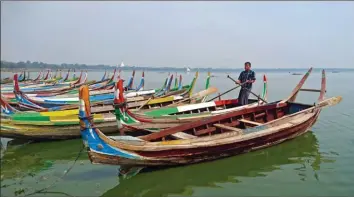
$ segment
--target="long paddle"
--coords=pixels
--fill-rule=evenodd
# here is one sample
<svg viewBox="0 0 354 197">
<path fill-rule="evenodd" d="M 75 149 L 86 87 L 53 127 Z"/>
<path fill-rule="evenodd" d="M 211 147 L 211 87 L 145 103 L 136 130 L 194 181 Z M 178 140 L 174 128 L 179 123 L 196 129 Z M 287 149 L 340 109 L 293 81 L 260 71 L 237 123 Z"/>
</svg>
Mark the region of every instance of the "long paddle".
<svg viewBox="0 0 354 197">
<path fill-rule="evenodd" d="M 222 96 L 223 95 L 228 93 L 236 89 L 246 83 L 243 83 L 239 85 L 233 88 L 232 88 L 229 90 L 217 96 L 212 98 L 213 99 L 209 99 L 208 101 L 205 102 L 209 102 L 217 98 Z"/>
<path fill-rule="evenodd" d="M 269 103 L 263 99 L 259 96 L 254 93 L 250 90 L 246 88 L 244 88 L 256 97 L 266 103 Z M 227 77 L 236 83 L 237 83 L 236 80 L 235 80 L 228 75 Z M 241 85 L 245 84 L 246 83 L 242 83 Z"/>
<path fill-rule="evenodd" d="M 139 107 L 137 111 L 138 111 L 144 106 L 149 103 L 150 100 L 153 99 L 154 96 L 151 96 L 150 98 Z"/>
</svg>

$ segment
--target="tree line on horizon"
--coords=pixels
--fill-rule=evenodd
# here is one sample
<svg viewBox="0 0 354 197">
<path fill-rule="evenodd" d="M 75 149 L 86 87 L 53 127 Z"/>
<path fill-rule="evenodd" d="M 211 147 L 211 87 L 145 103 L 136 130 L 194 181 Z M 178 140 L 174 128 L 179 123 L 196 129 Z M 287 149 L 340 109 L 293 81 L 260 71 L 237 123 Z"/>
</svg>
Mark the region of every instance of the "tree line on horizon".
<svg viewBox="0 0 354 197">
<path fill-rule="evenodd" d="M 68 69 L 89 70 L 100 69 L 113 70 L 116 66 L 104 65 L 102 64 L 96 65 L 76 64 L 78 63 L 72 64 L 63 63 L 61 64 L 52 64 L 40 62 L 23 61 L 15 62 L 3 61 L 2 59 L 1 64 L 1 69 L 59 69 L 64 70 Z M 126 66 L 121 68 L 124 70 L 144 70 L 159 71 L 166 70 L 179 71 L 183 71 L 187 68 L 165 67 L 148 67 L 130 66 Z M 199 68 L 197 69 L 201 71 L 210 70 L 211 68 Z"/>
<path fill-rule="evenodd" d="M 60 64 L 52 64 L 40 62 L 35 61 L 37 62 L 25 61 L 27 62 L 21 61 L 17 62 L 1 61 L 1 68 L 14 69 L 35 69 L 33 68 L 40 69 L 103 69 L 101 68 L 106 69 L 112 68 L 111 66 L 107 65 L 95 65 L 77 64 L 71 64 L 63 63 L 59 65 Z"/>
</svg>

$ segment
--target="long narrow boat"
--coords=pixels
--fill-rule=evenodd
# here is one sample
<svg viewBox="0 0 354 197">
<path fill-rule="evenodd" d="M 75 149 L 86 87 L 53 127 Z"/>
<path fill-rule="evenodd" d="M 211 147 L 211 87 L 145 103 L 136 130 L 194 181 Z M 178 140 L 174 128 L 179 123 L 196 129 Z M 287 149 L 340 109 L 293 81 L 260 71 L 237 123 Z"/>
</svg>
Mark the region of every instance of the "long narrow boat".
<svg viewBox="0 0 354 197">
<path fill-rule="evenodd" d="M 86 72 L 84 77 L 82 77 L 83 72 L 81 72 L 81 74 L 78 80 L 71 82 L 65 82 L 62 84 L 57 84 L 53 85 L 52 83 L 50 84 L 43 83 L 41 84 L 33 84 L 26 86 L 22 86 L 22 91 L 26 93 L 38 94 L 60 92 L 71 90 L 84 84 L 90 84 L 95 82 L 96 81 L 91 81 L 87 82 L 87 72 Z M 6 95 L 12 95 L 13 88 L 8 87 L 6 88 L 2 88 L 1 90 L 2 94 Z M 17 80 L 18 82 L 18 78 L 17 76 Z"/>
<path fill-rule="evenodd" d="M 16 99 L 6 100 L 9 98 L 9 94 L 1 98 L 12 106 L 16 107 L 18 110 L 23 111 L 33 110 L 34 111 L 55 111 L 69 109 L 78 109 L 78 106 L 71 106 L 78 102 L 78 94 L 76 90 L 67 91 L 65 92 L 69 94 L 57 93 L 51 93 L 46 96 L 53 96 L 51 97 L 42 97 L 46 94 L 26 94 L 21 91 L 15 79 L 14 88 L 16 95 Z M 103 78 L 103 81 L 106 81 L 106 85 L 94 86 L 88 86 L 95 91 L 90 91 L 90 95 L 94 96 L 103 95 L 107 99 L 103 102 L 97 100 L 96 105 L 106 105 L 113 102 L 113 93 L 114 89 L 109 89 L 111 85 L 114 86 L 113 76 L 112 74 L 111 80 Z M 143 96 L 153 95 L 155 91 L 149 90 L 134 92 L 130 91 L 124 95 L 128 100 L 128 102 L 135 102 L 144 100 L 146 98 Z M 51 102 L 64 102 L 59 104 L 61 106 L 47 108 L 40 103 L 44 101 Z M 8 114 L 12 114 L 8 111 L 3 109 L 3 113 Z M 109 109 L 109 106 L 106 106 L 107 110 L 113 110 L 113 106 Z M 112 101 L 108 101 L 106 100 L 112 97 Z M 65 105 L 65 103 L 73 102 L 69 105 Z M 119 73 L 117 78 L 120 78 Z M 76 115 L 78 112 L 76 110 Z M 142 82 L 144 81 L 142 78 Z"/>
<path fill-rule="evenodd" d="M 73 94 L 78 94 L 78 89 L 77 89 L 81 82 L 85 81 L 86 77 L 82 78 L 83 71 L 78 79 L 74 76 L 71 80 L 64 81 L 58 84 L 50 84 L 50 85 L 42 83 L 33 85 L 33 84 L 28 85 L 24 86 L 19 83 L 18 84 L 21 89 L 22 93 L 27 91 L 23 91 L 23 88 L 40 87 L 45 86 L 43 87 L 47 87 L 48 91 L 40 93 L 28 93 L 28 90 L 26 94 L 26 95 L 31 98 L 36 97 L 51 97 L 55 96 L 56 98 L 61 97 L 67 97 L 71 95 L 75 96 L 77 96 Z M 115 83 L 109 82 L 109 79 L 107 79 L 94 83 L 89 86 L 92 90 L 97 90 L 113 88 Z M 7 89 L 1 89 L 1 94 L 7 99 L 14 99 L 15 95 L 13 91 L 14 90 L 14 86 L 12 84 L 12 87 L 7 87 Z M 72 87 L 71 89 L 58 91 L 54 90 L 61 86 L 61 88 L 63 84 L 67 86 Z M 112 78 L 111 81 L 113 81 Z"/>
<path fill-rule="evenodd" d="M 134 111 L 150 109 L 154 109 L 168 106 L 169 105 L 177 103 L 185 104 L 187 102 L 180 102 L 183 100 L 192 96 L 193 92 L 198 76 L 198 72 L 197 71 L 190 85 L 185 87 L 181 87 L 183 88 L 179 90 L 172 90 L 163 94 L 159 94 L 159 96 L 156 95 L 150 96 L 134 97 L 136 98 L 129 99 L 129 102 L 127 102 L 127 107 L 132 110 Z M 207 95 L 215 92 L 215 88 L 213 88 L 203 92 Z M 209 75 L 207 78 L 207 83 L 209 83 Z M 165 88 L 166 86 L 166 82 L 164 86 Z"/>
<path fill-rule="evenodd" d="M 317 104 L 313 105 L 293 102 L 301 88 L 302 84 L 300 84 L 296 87 L 288 98 L 281 101 L 216 116 L 166 129 L 159 132 L 137 137 L 127 136 L 118 136 L 113 139 L 105 136 L 95 125 L 90 110 L 90 105 L 89 101 L 82 97 L 82 103 L 80 107 L 80 121 L 82 138 L 85 146 L 87 147 L 89 157 L 92 163 L 140 166 L 163 166 L 182 165 L 195 163 L 227 157 L 273 146 L 294 138 L 307 132 L 315 123 L 318 118 L 323 107 L 336 105 L 343 99 L 339 96 L 325 99 L 326 83 L 325 73 L 323 69 L 322 75 L 321 90 L 313 90 L 320 93 Z M 178 133 L 184 133 L 192 137 L 189 139 L 180 139 L 176 140 L 169 136 Z M 84 94 L 87 90 L 87 86 L 80 87 L 80 94 Z"/>
<path fill-rule="evenodd" d="M 30 109 L 38 109 L 43 110 L 43 108 L 50 108 L 61 107 L 65 105 L 69 105 L 78 104 L 79 100 L 78 97 L 73 97 L 72 95 L 68 95 L 71 97 L 60 95 L 62 96 L 54 95 L 56 96 L 51 98 L 49 97 L 29 97 L 19 89 L 18 83 L 16 79 L 16 74 L 15 77 L 15 90 L 14 92 L 16 99 L 22 107 L 30 107 Z M 137 92 L 130 92 L 125 96 L 129 97 L 135 97 L 130 99 L 129 100 L 131 106 L 136 108 L 143 104 L 147 100 L 153 96 L 149 95 L 153 92 L 151 91 L 141 91 Z M 113 92 L 109 91 L 98 91 L 94 94 L 90 94 L 92 95 L 90 99 L 94 102 L 100 102 L 104 101 L 104 104 L 112 104 L 114 96 Z M 163 98 L 158 98 L 150 99 L 146 106 L 156 105 L 162 103 L 161 105 L 171 103 L 169 102 L 176 100 L 184 98 L 182 95 L 177 95 L 175 96 L 171 96 Z M 114 84 L 113 80 L 114 74 L 109 82 L 105 82 L 108 84 L 96 86 L 88 86 L 96 91 L 98 87 L 106 87 L 110 86 Z M 193 87 L 195 83 L 195 79 L 193 79 L 191 87 Z M 193 88 L 190 88 L 185 91 L 191 91 Z M 177 94 L 178 92 L 174 92 Z M 137 96 L 142 95 L 144 96 Z"/>
<path fill-rule="evenodd" d="M 8 115 L 2 115 L 1 128 L 0 135 L 3 137 L 20 138 L 36 140 L 45 140 L 66 139 L 78 137 L 80 136 L 79 127 L 78 110 L 71 110 L 47 112 L 18 113 L 6 104 L 6 102 L 2 102 L 3 114 L 6 110 Z M 92 112 L 94 113 L 96 125 L 105 133 L 111 133 L 118 132 L 117 127 L 116 118 L 114 114 L 109 112 L 114 110 L 113 105 L 97 106 L 97 105 L 92 108 Z M 188 120 L 172 120 L 172 119 L 167 122 L 165 121 L 166 128 L 190 121 Z M 33 105 L 29 103 L 28 107 L 33 107 Z M 12 110 L 12 114 L 8 112 Z M 120 130 L 124 132 L 124 129 Z"/>
<path fill-rule="evenodd" d="M 138 113 L 131 112 L 127 107 L 125 99 L 123 95 L 124 88 L 123 87 L 122 82 L 118 82 L 116 88 L 117 93 L 116 93 L 114 102 L 115 108 L 115 113 L 118 125 L 118 128 L 122 128 L 126 127 L 128 132 L 142 130 L 150 132 L 157 132 L 161 129 L 171 127 L 171 125 L 162 123 L 168 122 L 172 119 L 183 120 L 189 120 L 193 119 L 194 121 L 216 115 L 244 109 L 249 108 L 256 106 L 266 104 L 259 100 L 253 99 L 249 99 L 249 105 L 239 106 L 238 99 L 234 99 L 214 101 L 204 103 L 192 104 L 186 104 L 181 106 L 171 107 L 165 107 L 158 109 L 140 112 Z M 264 75 L 264 84 L 261 98 L 265 100 L 267 99 L 267 91 L 266 78 Z"/>
</svg>

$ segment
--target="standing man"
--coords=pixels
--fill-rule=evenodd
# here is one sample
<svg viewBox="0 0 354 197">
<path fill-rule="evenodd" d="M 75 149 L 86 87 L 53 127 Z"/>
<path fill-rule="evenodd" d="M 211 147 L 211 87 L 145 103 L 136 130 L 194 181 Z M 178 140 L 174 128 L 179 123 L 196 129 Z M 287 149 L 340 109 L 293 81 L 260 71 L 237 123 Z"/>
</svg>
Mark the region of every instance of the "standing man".
<svg viewBox="0 0 354 197">
<path fill-rule="evenodd" d="M 239 93 L 238 101 L 241 106 L 243 105 L 247 105 L 248 103 L 248 99 L 250 92 L 252 88 L 252 84 L 256 81 L 255 74 L 255 72 L 251 70 L 251 64 L 250 62 L 246 62 L 244 65 L 245 70 L 241 72 L 237 81 L 236 80 L 236 84 L 243 84 Z"/>
</svg>

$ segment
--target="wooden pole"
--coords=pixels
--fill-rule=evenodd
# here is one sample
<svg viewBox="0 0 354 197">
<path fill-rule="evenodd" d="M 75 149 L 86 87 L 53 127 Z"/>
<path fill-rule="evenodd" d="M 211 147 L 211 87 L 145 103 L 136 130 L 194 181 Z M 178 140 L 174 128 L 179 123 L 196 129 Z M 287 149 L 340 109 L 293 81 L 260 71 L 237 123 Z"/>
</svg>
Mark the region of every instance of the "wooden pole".
<svg viewBox="0 0 354 197">
<path fill-rule="evenodd" d="M 218 94 L 217 96 L 212 98 L 213 99 L 209 99 L 208 101 L 205 102 L 209 102 L 217 98 L 221 98 L 221 96 L 230 92 L 236 89 L 244 84 L 245 83 L 241 84 L 233 88 L 232 88 L 221 94 L 219 92 L 219 96 Z"/>
<path fill-rule="evenodd" d="M 263 99 L 259 96 L 254 93 L 250 90 L 246 88 L 244 88 L 256 97 L 266 103 L 269 103 Z M 235 80 L 228 75 L 227 77 L 236 83 L 236 80 Z M 242 83 L 241 86 L 245 84 L 246 83 Z"/>
</svg>

